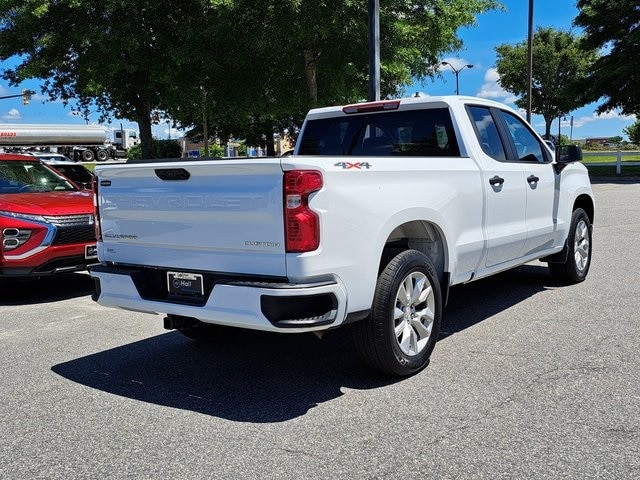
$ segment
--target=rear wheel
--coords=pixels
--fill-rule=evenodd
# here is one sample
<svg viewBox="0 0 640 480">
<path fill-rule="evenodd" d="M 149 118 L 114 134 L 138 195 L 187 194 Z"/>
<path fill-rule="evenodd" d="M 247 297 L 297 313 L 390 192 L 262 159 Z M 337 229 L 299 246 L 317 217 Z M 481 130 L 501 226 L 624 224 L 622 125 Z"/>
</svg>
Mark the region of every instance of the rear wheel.
<svg viewBox="0 0 640 480">
<path fill-rule="evenodd" d="M 107 150 L 101 149 L 97 151 L 97 155 L 96 157 L 97 161 L 102 162 L 106 161 L 109 157 L 109 152 L 108 154 Z"/>
<path fill-rule="evenodd" d="M 560 263 L 549 262 L 548 266 L 552 276 L 558 281 L 564 283 L 576 283 L 581 282 L 586 278 L 591 262 L 591 254 L 592 226 L 586 213 L 582 208 L 578 208 L 573 212 L 566 249 L 566 259 Z"/>
<path fill-rule="evenodd" d="M 370 366 L 387 374 L 398 376 L 407 376 L 419 371 L 428 365 L 430 356 L 436 343 L 440 328 L 442 304 L 439 280 L 432 263 L 425 255 L 415 250 L 406 250 L 393 257 L 379 275 L 371 315 L 366 319 L 354 325 L 354 336 L 356 345 L 364 361 Z"/>
<path fill-rule="evenodd" d="M 88 162 L 90 162 L 94 160 L 94 155 L 93 151 L 89 149 L 85 149 L 84 151 L 83 149 L 81 156 L 83 161 Z"/>
</svg>

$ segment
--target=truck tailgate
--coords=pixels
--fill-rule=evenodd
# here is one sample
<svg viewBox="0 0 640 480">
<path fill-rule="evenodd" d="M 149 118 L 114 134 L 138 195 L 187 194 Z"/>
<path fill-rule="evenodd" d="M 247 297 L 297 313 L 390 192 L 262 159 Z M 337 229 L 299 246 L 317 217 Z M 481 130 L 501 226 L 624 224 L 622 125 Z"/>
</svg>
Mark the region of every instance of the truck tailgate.
<svg viewBox="0 0 640 480">
<path fill-rule="evenodd" d="M 282 188 L 283 174 L 279 159 L 221 160 L 100 166 L 96 168 L 102 239 L 97 249 L 101 262 L 116 261 L 121 264 L 142 265 L 189 270 L 279 276 L 286 276 Z"/>
</svg>

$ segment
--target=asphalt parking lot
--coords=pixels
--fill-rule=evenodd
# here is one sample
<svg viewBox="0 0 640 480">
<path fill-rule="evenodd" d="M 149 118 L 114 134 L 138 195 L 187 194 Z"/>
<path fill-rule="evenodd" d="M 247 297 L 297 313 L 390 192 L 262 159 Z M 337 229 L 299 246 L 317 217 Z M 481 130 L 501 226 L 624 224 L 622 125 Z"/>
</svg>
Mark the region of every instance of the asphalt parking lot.
<svg viewBox="0 0 640 480">
<path fill-rule="evenodd" d="M 212 345 L 200 345 L 162 327 L 161 317 L 103 308 L 91 302 L 92 282 L 86 273 L 9 285 L 0 292 L 0 479 L 151 478 L 270 478 L 393 479 L 397 478 L 472 479 L 640 478 L 640 372 L 639 339 L 640 281 L 637 245 L 640 238 L 640 180 L 593 182 L 597 202 L 592 269 L 585 283 L 565 288 L 554 284 L 544 265 L 535 262 L 498 276 L 452 289 L 441 336 L 429 367 L 415 377 L 393 382 L 361 367 L 346 331 L 337 333 L 324 342 L 311 336 L 234 332 Z"/>
</svg>

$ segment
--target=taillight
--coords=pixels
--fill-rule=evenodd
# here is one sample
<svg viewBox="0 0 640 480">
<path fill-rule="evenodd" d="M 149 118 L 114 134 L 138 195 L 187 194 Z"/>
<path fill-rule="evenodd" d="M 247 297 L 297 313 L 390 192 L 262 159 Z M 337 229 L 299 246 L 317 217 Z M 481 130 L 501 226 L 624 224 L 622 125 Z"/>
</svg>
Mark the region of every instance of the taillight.
<svg viewBox="0 0 640 480">
<path fill-rule="evenodd" d="M 96 238 L 99 242 L 102 240 L 101 228 L 100 221 L 98 203 L 98 179 L 96 175 L 92 180 L 91 185 L 93 193 L 94 217 L 94 230 Z"/>
<path fill-rule="evenodd" d="M 312 251 L 318 248 L 320 242 L 319 219 L 318 215 L 308 207 L 309 196 L 323 187 L 323 180 L 322 175 L 319 171 L 305 170 L 294 170 L 285 172 L 284 181 L 285 209 L 285 233 L 286 251 L 292 253 L 298 253 Z"/>
</svg>

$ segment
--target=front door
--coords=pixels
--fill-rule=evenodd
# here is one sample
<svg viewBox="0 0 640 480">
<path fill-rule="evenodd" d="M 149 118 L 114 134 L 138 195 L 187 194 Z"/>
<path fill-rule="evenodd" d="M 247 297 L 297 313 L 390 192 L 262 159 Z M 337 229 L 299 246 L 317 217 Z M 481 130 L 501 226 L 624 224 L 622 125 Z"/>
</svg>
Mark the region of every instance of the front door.
<svg viewBox="0 0 640 480">
<path fill-rule="evenodd" d="M 557 213 L 559 197 L 559 177 L 555 173 L 552 163 L 552 157 L 540 140 L 535 136 L 520 118 L 508 112 L 500 111 L 512 141 L 516 157 L 522 168 L 526 189 L 526 215 L 527 236 L 522 254 L 526 256 L 551 247 L 554 241 L 554 236 L 557 231 Z"/>
<path fill-rule="evenodd" d="M 490 267 L 521 257 L 526 239 L 526 183 L 522 166 L 519 161 L 510 161 L 504 143 L 499 135 L 495 120 L 490 109 L 483 106 L 469 106 L 468 111 L 482 149 L 483 185 L 486 200 L 485 217 L 485 231 L 487 242 L 487 250 L 484 267 Z"/>
</svg>

